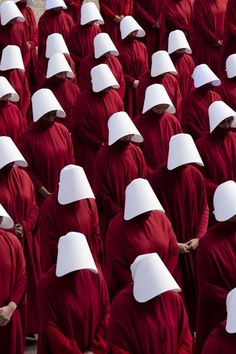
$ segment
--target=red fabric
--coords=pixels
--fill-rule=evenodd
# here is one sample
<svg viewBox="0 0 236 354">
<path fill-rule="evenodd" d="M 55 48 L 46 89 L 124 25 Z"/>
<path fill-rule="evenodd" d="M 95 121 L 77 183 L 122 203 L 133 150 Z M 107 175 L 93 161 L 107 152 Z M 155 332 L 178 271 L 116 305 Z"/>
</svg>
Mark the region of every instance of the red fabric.
<svg viewBox="0 0 236 354">
<path fill-rule="evenodd" d="M 225 325 L 226 325 L 225 321 L 224 321 L 215 328 L 210 334 L 207 339 L 203 349 L 202 354 L 233 354 L 235 353 L 236 343 L 236 337 L 235 333 L 231 334 L 227 333 L 225 329 Z"/>
<path fill-rule="evenodd" d="M 4 101 L 0 100 L 0 135 L 3 136 L 7 136 L 11 137 L 15 144 L 17 145 L 19 144 L 19 140 L 22 133 L 25 128 L 26 124 L 24 120 L 18 107 L 14 104 L 8 101 Z"/>
<path fill-rule="evenodd" d="M 193 60 L 191 56 L 185 53 L 181 54 L 174 53 L 170 55 L 174 65 L 178 73 L 176 77 L 180 90 L 182 97 L 184 97 L 187 95 L 194 89 L 193 80 L 191 76 L 194 70 L 195 66 Z"/>
<path fill-rule="evenodd" d="M 49 34 L 56 33 L 61 33 L 68 47 L 70 33 L 74 25 L 73 20 L 70 15 L 62 10 L 56 10 L 50 9 L 52 10 L 47 10 L 43 13 L 39 19 L 38 26 L 38 31 L 39 35 L 38 42 L 38 51 L 40 56 L 44 56 L 46 48 L 46 41 Z"/>
<path fill-rule="evenodd" d="M 234 110 L 236 110 L 236 78 L 228 79 L 227 77 L 223 77 L 225 78 L 221 81 L 221 85 L 220 86 L 216 88 L 217 93 L 221 96 L 222 100 L 227 104 Z"/>
<path fill-rule="evenodd" d="M 109 57 L 103 56 L 95 60 L 94 53 L 91 52 L 88 56 L 81 60 L 79 69 L 78 74 L 78 80 L 81 90 L 84 91 L 90 89 L 91 89 L 91 77 L 90 73 L 91 69 L 95 66 L 103 63 L 108 65 L 119 84 L 121 88 L 117 91 L 120 95 L 121 99 L 123 99 L 125 91 L 125 83 L 124 76 L 121 64 L 118 58 L 112 55 L 107 56 Z"/>
<path fill-rule="evenodd" d="M 102 143 L 107 143 L 108 139 L 108 134 L 107 121 L 113 113 L 124 110 L 123 103 L 118 93 L 113 88 L 107 92 L 103 93 L 94 93 L 91 91 L 85 92 L 81 94 L 78 101 L 77 112 L 78 115 L 72 133 L 75 151 L 76 162 L 85 169 L 86 174 L 91 184 L 93 183 L 93 172 L 95 159 L 98 151 Z"/>
<path fill-rule="evenodd" d="M 80 17 L 81 7 L 83 1 L 81 0 L 65 0 L 65 1 L 67 8 L 65 11 L 67 13 L 71 16 L 75 24 L 76 23 L 80 21 Z"/>
<path fill-rule="evenodd" d="M 132 282 L 130 266 L 138 255 L 148 253 L 157 252 L 172 274 L 177 264 L 178 256 L 178 247 L 176 241 L 176 237 L 169 221 L 165 214 L 158 211 L 152 211 L 140 215 L 126 222 L 123 217 L 123 213 L 119 213 L 110 223 L 106 237 L 106 275 L 107 283 L 111 299 L 123 288 L 127 285 Z"/>
<path fill-rule="evenodd" d="M 136 95 L 137 95 L 137 101 L 136 99 L 138 113 L 142 112 L 144 101 L 146 88 L 151 85 L 154 84 L 162 84 L 165 88 L 172 102 L 176 109 L 176 115 L 179 121 L 181 121 L 181 105 L 182 97 L 179 86 L 177 80 L 174 75 L 168 73 L 157 77 L 151 77 L 150 70 L 149 70 L 145 72 L 144 72 L 142 76 L 141 75 L 140 80 Z"/>
<path fill-rule="evenodd" d="M 145 114 L 139 115 L 134 121 L 135 124 L 145 140 L 140 145 L 143 151 L 147 164 L 153 169 L 154 169 L 162 164 L 167 162 L 168 153 L 169 147 L 169 143 L 171 136 L 182 132 L 180 124 L 176 117 L 170 114 L 165 112 L 164 114 L 160 115 L 150 110 Z"/>
<path fill-rule="evenodd" d="M 225 65 L 225 61 L 230 54 L 234 54 L 236 51 L 236 1 L 234 0 L 228 0 L 227 3 L 225 18 L 224 27 L 224 41 L 223 58 L 222 65 Z"/>
<path fill-rule="evenodd" d="M 20 244 L 16 237 L 4 230 L 0 229 L 0 282 L 1 286 L 0 299 L 0 307 L 8 305 L 10 301 L 16 302 L 17 307 L 13 314 L 9 323 L 4 327 L 0 327 L 0 347 L 3 354 L 24 354 L 24 327 L 23 320 L 21 317 L 21 310 L 23 306 L 23 300 L 26 289 L 26 279 L 24 255 Z"/>
<path fill-rule="evenodd" d="M 221 322 L 225 320 L 226 316 L 226 298 L 229 291 L 236 287 L 236 278 L 235 280 L 236 264 L 235 252 L 236 246 L 236 241 L 235 222 L 225 221 L 227 222 L 218 223 L 208 231 L 206 235 L 200 239 L 197 255 L 197 274 L 199 295 L 198 295 L 197 318 L 197 352 L 200 354 L 209 333 Z"/>
<path fill-rule="evenodd" d="M 167 215 L 170 220 L 178 242 L 185 243 L 194 238 L 199 238 L 203 236 L 207 230 L 208 220 L 208 208 L 205 184 L 203 176 L 195 167 L 190 165 L 177 168 L 173 170 L 168 170 L 166 165 L 162 165 L 151 177 L 151 184 Z M 195 329 L 196 303 L 197 296 L 196 285 L 195 252 L 193 251 L 189 254 L 183 254 L 179 255 L 179 259 L 178 266 L 175 273 L 176 279 L 183 292 L 183 298 L 184 298 L 192 329 Z"/>
<path fill-rule="evenodd" d="M 183 131 L 190 134 L 194 140 L 196 140 L 204 135 L 209 132 L 209 122 L 208 109 L 211 103 L 215 101 L 221 100 L 221 97 L 215 92 L 206 87 L 202 87 L 194 90 L 187 96 L 183 99 L 182 104 L 182 116 L 183 114 L 182 125 Z"/>
<path fill-rule="evenodd" d="M 55 266 L 41 277 L 39 284 L 39 303 L 41 328 L 38 345 L 38 354 L 56 354 L 60 353 L 67 354 L 79 354 L 87 351 L 91 351 L 95 354 L 104 354 L 106 350 L 106 334 L 108 325 L 109 313 L 108 295 L 105 281 L 101 273 L 96 274 L 88 270 L 82 270 L 68 274 L 62 277 L 56 277 L 55 272 Z"/>
<path fill-rule="evenodd" d="M 136 90 L 133 86 L 135 80 L 140 80 L 141 75 L 148 70 L 148 56 L 146 46 L 133 38 L 134 37 L 127 37 L 125 40 L 117 42 L 117 47 L 119 51 L 120 55 L 120 61 L 122 65 L 126 84 L 126 87 L 124 99 L 124 104 L 126 112 L 134 119 L 137 113 L 136 94 Z"/>
<path fill-rule="evenodd" d="M 48 79 L 47 79 L 41 84 L 41 88 L 47 88 L 52 91 L 62 107 L 66 114 L 66 117 L 63 119 L 58 118 L 57 121 L 61 123 L 67 127 L 67 128 L 71 133 L 73 123 L 77 118 L 77 104 L 80 93 L 78 86 L 69 79 L 61 79 L 54 76 Z"/>
<path fill-rule="evenodd" d="M 227 1 L 228 0 L 195 0 L 193 7 L 193 23 L 192 40 L 191 47 L 193 51 L 193 57 L 196 65 L 204 63 L 208 65 L 217 75 L 224 71 L 224 67 L 221 67 L 221 63 L 222 47 L 216 47 L 218 40 L 223 40 L 224 36 L 224 23 Z"/>
<path fill-rule="evenodd" d="M 26 263 L 27 281 L 29 285 L 27 289 L 27 333 L 38 333 L 38 321 L 37 298 L 37 283 L 40 273 L 40 250 L 39 237 L 37 229 L 38 212 L 38 208 L 35 201 L 35 194 L 32 182 L 28 176 L 23 170 L 16 167 L 13 167 L 8 173 L 0 173 L 0 183 L 1 187 L 0 202 L 4 207 L 12 218 L 14 222 L 22 224 L 24 231 L 24 237 L 20 239 L 24 252 Z"/>
<path fill-rule="evenodd" d="M 132 0 L 100 0 L 99 2 L 100 6 L 100 10 L 103 18 L 105 22 L 103 26 L 103 32 L 108 32 L 115 44 L 120 38 L 120 27 L 119 23 L 114 22 L 114 18 L 116 15 L 119 16 L 124 15 L 122 16 L 133 15 L 133 11 L 134 1 Z"/>
<path fill-rule="evenodd" d="M 22 135 L 20 145 L 20 149 L 28 164 L 27 172 L 28 172 L 34 184 L 36 193 L 43 185 L 50 193 L 57 186 L 61 169 L 69 164 L 74 163 L 74 153 L 71 138 L 66 127 L 59 123 L 55 123 L 50 125 L 42 119 L 35 123 L 32 123 Z"/>
<path fill-rule="evenodd" d="M 131 285 L 120 292 L 114 300 L 111 307 L 111 315 L 108 333 L 108 353 L 115 354 L 127 354 L 131 353 L 140 354 L 160 354 L 164 353 L 169 354 L 191 354 L 193 341 L 188 326 L 188 319 L 181 299 L 178 293 L 170 291 L 164 293 L 144 303 L 140 303 L 135 300 L 133 296 L 133 285 Z"/>
<path fill-rule="evenodd" d="M 94 188 L 100 213 L 101 230 L 104 238 L 106 233 L 108 225 L 112 218 L 124 207 L 125 199 L 125 189 L 130 182 L 136 178 L 146 178 L 146 164 L 142 152 L 138 146 L 131 143 L 122 142 L 118 142 L 110 146 L 101 147 L 97 155 L 96 159 L 94 175 Z"/>
<path fill-rule="evenodd" d="M 99 224 L 96 202 L 92 199 L 85 199 L 65 205 L 60 205 L 57 200 L 57 189 L 45 201 L 42 205 L 40 211 L 40 221 L 41 243 L 41 259 L 42 269 L 45 273 L 52 265 L 56 264 L 57 256 L 57 247 L 59 238 L 71 231 L 82 232 L 86 237 L 92 253 L 97 260 L 101 259 L 102 248 L 100 235 Z"/>
</svg>

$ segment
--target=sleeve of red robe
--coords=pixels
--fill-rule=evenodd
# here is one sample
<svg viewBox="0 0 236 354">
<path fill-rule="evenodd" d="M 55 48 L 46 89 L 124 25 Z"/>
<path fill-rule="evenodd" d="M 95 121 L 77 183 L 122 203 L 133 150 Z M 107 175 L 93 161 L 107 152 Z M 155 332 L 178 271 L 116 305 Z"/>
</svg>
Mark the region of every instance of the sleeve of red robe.
<svg viewBox="0 0 236 354">
<path fill-rule="evenodd" d="M 139 16 L 142 17 L 142 18 L 147 24 L 151 26 L 151 27 L 155 25 L 157 21 L 155 21 L 155 19 L 147 12 L 146 12 L 140 4 L 137 4 L 136 7 L 136 11 Z"/>
<path fill-rule="evenodd" d="M 200 31 L 203 37 L 214 46 L 220 38 L 217 38 L 215 34 L 211 31 L 209 27 L 207 26 L 206 15 L 204 12 L 204 1 L 202 0 L 201 3 L 201 5 L 199 0 L 197 3 L 198 7 L 194 7 L 194 11 L 196 14 L 194 21 L 195 23 L 196 28 Z M 197 23 L 196 21 L 197 18 Z"/>
<path fill-rule="evenodd" d="M 25 178 L 29 188 L 30 192 L 29 192 L 32 197 L 31 203 L 31 207 L 29 208 L 29 212 L 27 216 L 26 214 L 27 219 L 21 221 L 25 232 L 27 235 L 27 233 L 32 231 L 36 225 L 38 218 L 38 207 L 35 200 L 35 194 L 34 187 L 30 179 L 27 174 L 25 174 Z"/>
<path fill-rule="evenodd" d="M 47 338 L 49 343 L 50 349 L 50 353 L 55 354 L 61 353 L 66 354 L 83 354 L 78 348 L 76 343 L 75 340 L 67 338 L 58 328 L 51 326 L 47 326 L 46 332 L 47 334 Z"/>
</svg>

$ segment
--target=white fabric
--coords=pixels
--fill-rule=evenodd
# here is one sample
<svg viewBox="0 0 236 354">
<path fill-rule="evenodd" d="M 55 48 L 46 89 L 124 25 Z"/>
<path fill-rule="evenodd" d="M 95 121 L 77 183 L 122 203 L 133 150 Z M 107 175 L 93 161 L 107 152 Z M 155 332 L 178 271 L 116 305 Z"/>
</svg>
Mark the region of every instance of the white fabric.
<svg viewBox="0 0 236 354">
<path fill-rule="evenodd" d="M 0 98 L 1 98 L 7 94 L 11 94 L 9 100 L 13 102 L 18 102 L 19 100 L 19 96 L 10 83 L 5 77 L 1 76 L 0 77 Z"/>
<path fill-rule="evenodd" d="M 78 232 L 69 232 L 64 236 L 60 237 L 58 245 L 58 251 L 56 267 L 56 276 L 60 277 L 72 272 L 84 269 L 88 269 L 94 273 L 98 273 L 95 263 L 88 244 L 85 236 Z"/>
<path fill-rule="evenodd" d="M 84 25 L 90 22 L 95 21 L 99 24 L 104 24 L 104 21 L 97 6 L 96 6 L 94 2 L 85 2 L 87 3 L 83 3 L 81 7 L 81 13 L 80 24 L 83 25 Z"/>
<path fill-rule="evenodd" d="M 145 93 L 145 97 L 144 102 L 143 109 L 142 113 L 146 113 L 149 110 L 158 105 L 165 104 L 169 105 L 169 106 L 166 111 L 167 112 L 173 114 L 176 112 L 175 108 L 164 86 L 160 84 L 154 84 L 147 87 Z"/>
<path fill-rule="evenodd" d="M 80 200 L 90 198 L 96 199 L 90 185 L 83 168 L 79 166 L 70 164 L 66 166 L 61 170 L 60 175 L 58 195 L 58 200 L 59 204 L 64 205 Z"/>
<path fill-rule="evenodd" d="M 113 42 L 110 37 L 107 33 L 98 33 L 94 38 L 94 54 L 96 59 L 99 58 L 105 54 L 109 52 L 111 54 L 109 55 L 118 56 L 119 54 L 119 53 Z"/>
<path fill-rule="evenodd" d="M 62 72 L 66 72 L 66 76 L 69 78 L 73 78 L 74 76 L 74 75 L 69 64 L 68 63 L 63 53 L 57 53 L 50 57 L 50 58 L 48 62 L 46 77 L 46 78 L 50 78 L 55 75 Z"/>
<path fill-rule="evenodd" d="M 23 15 L 14 2 L 10 0 L 6 0 L 8 1 L 4 1 L 0 6 L 0 11 L 1 25 L 5 25 L 12 20 L 16 18 L 17 18 L 17 21 L 22 22 L 26 21 Z"/>
<path fill-rule="evenodd" d="M 47 113 L 53 111 L 57 111 L 56 116 L 60 118 L 64 118 L 67 116 L 66 115 L 63 109 L 53 93 L 50 89 L 42 88 L 34 93 L 32 97 L 32 105 L 33 117 L 33 121 L 36 122 L 43 116 Z"/>
<path fill-rule="evenodd" d="M 48 10 L 60 7 L 64 9 L 67 9 L 67 7 L 64 1 L 62 0 L 46 0 L 45 10 Z"/>
<path fill-rule="evenodd" d="M 27 0 L 27 5 L 29 6 L 33 6 L 34 4 L 34 0 Z M 21 2 L 20 1 L 20 0 L 11 0 L 15 3 Z"/>
<path fill-rule="evenodd" d="M 27 167 L 28 165 L 21 153 L 11 138 L 7 136 L 0 136 L 0 169 L 2 169 L 2 168 L 10 163 L 14 162 L 15 165 L 22 167 Z"/>
<path fill-rule="evenodd" d="M 181 290 L 171 274 L 168 270 L 163 262 L 157 253 L 150 253 L 136 257 L 135 261 L 131 264 L 131 271 L 134 284 L 133 285 L 133 293 L 134 297 L 137 302 L 142 303 L 146 302 L 160 295 L 165 292 L 172 290 L 173 291 L 180 292 Z"/>
<path fill-rule="evenodd" d="M 228 220 L 234 216 L 236 215 L 236 184 L 234 181 L 230 180 L 221 184 L 216 188 L 213 199 L 214 213 L 216 220 L 222 222 Z"/>
<path fill-rule="evenodd" d="M 109 130 L 108 139 L 108 145 L 112 145 L 113 144 L 121 138 L 122 138 L 128 135 L 133 135 L 131 139 L 132 142 L 139 143 L 143 142 L 143 138 L 127 113 L 123 111 L 114 113 L 109 119 L 108 122 L 108 132 Z"/>
<path fill-rule="evenodd" d="M 126 188 L 125 194 L 125 198 L 124 219 L 129 220 L 139 215 L 149 211 L 156 210 L 164 212 L 164 210 L 153 190 L 149 183 L 146 179 L 138 178 L 132 181 Z"/>
<path fill-rule="evenodd" d="M 161 50 L 156 52 L 152 55 L 151 62 L 151 75 L 152 77 L 156 77 L 161 75 L 165 73 L 171 73 L 175 75 L 177 75 L 177 72 L 175 67 L 167 51 Z"/>
<path fill-rule="evenodd" d="M 0 220 L 3 216 L 2 221 L 0 224 L 0 228 L 6 229 L 10 229 L 14 227 L 14 223 L 12 219 L 6 211 L 0 203 Z"/>
<path fill-rule="evenodd" d="M 107 64 L 99 64 L 91 69 L 91 74 L 92 88 L 94 92 L 99 92 L 110 87 L 117 89 L 119 89 L 120 86 L 110 69 Z"/>
<path fill-rule="evenodd" d="M 134 31 L 138 31 L 136 35 L 136 37 L 144 37 L 146 34 L 144 30 L 132 16 L 125 16 L 120 22 L 120 28 L 121 36 L 122 40 L 126 38 L 128 36 Z"/>
<path fill-rule="evenodd" d="M 18 69 L 24 71 L 25 71 L 24 65 L 22 57 L 20 48 L 18 46 L 14 45 L 8 45 L 3 49 L 2 54 L 0 65 L 0 70 L 3 71 L 9 70 L 12 69 Z"/>
<path fill-rule="evenodd" d="M 216 76 L 212 70 L 205 64 L 201 64 L 197 66 L 196 66 L 193 72 L 192 77 L 194 81 L 194 87 L 197 88 L 198 88 L 206 84 L 211 84 L 214 86 L 219 86 L 221 83 L 220 79 Z"/>
<path fill-rule="evenodd" d="M 232 78 L 236 76 L 236 54 L 232 54 L 229 56 L 228 57 L 226 61 L 226 70 L 227 76 L 228 78 Z"/>
<path fill-rule="evenodd" d="M 68 54 L 68 55 L 70 54 L 63 37 L 60 33 L 53 33 L 48 36 L 46 42 L 46 50 L 45 54 L 46 58 L 50 58 L 52 56 L 57 53 Z"/>
<path fill-rule="evenodd" d="M 233 288 L 228 294 L 226 300 L 227 315 L 226 324 L 226 331 L 231 334 L 232 333 L 236 333 L 236 288 Z"/>
<path fill-rule="evenodd" d="M 236 119 L 236 112 L 225 103 L 226 102 L 220 101 L 215 101 L 209 106 L 208 111 L 209 118 L 210 132 L 211 132 L 224 120 L 227 118 L 232 117 L 234 118 L 234 122 L 233 120 L 231 127 L 235 127 Z"/>
<path fill-rule="evenodd" d="M 180 49 L 185 49 L 185 53 L 190 54 L 192 53 L 192 51 L 187 40 L 185 35 L 183 31 L 179 30 L 175 30 L 169 33 L 168 42 L 168 53 L 170 54 Z"/>
<path fill-rule="evenodd" d="M 195 163 L 201 166 L 204 166 L 203 162 L 195 144 L 192 138 L 189 134 L 180 133 L 171 137 L 169 144 L 169 150 L 168 155 L 167 168 L 168 170 L 172 170 L 180 166 L 191 163 Z"/>
</svg>

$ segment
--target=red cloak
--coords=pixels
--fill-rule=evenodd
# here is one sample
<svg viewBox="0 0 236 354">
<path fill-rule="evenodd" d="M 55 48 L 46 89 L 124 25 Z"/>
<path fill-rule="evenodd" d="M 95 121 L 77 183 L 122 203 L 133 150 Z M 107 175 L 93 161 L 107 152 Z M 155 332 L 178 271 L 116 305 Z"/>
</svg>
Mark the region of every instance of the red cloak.
<svg viewBox="0 0 236 354">
<path fill-rule="evenodd" d="M 182 97 L 184 97 L 187 95 L 194 89 L 193 80 L 191 76 L 194 70 L 195 66 L 193 60 L 191 56 L 185 53 L 182 54 L 174 53 L 170 55 L 174 65 L 178 73 L 176 77 L 180 90 Z"/>
<path fill-rule="evenodd" d="M 224 34 L 224 44 L 222 65 L 225 65 L 225 61 L 230 54 L 232 54 L 236 53 L 236 1 L 234 0 L 228 0 L 227 3 L 225 16 L 224 29 L 225 27 Z"/>
<path fill-rule="evenodd" d="M 0 328 L 0 347 L 3 354 L 24 354 L 25 339 L 24 326 L 24 318 L 21 318 L 24 306 L 23 304 L 24 296 L 26 289 L 26 278 L 24 254 L 23 253 L 22 248 L 17 238 L 10 233 L 0 229 L 0 282 L 1 286 L 0 299 L 0 307 L 6 306 L 11 301 L 16 302 L 17 307 L 13 314 L 9 323 L 5 326 Z"/>
<path fill-rule="evenodd" d="M 67 13 L 71 16 L 75 24 L 76 23 L 80 21 L 81 7 L 83 0 L 65 0 L 64 2 L 66 3 L 67 9 L 64 11 Z"/>
<path fill-rule="evenodd" d="M 114 300 L 111 307 L 111 316 L 108 331 L 108 353 L 111 354 L 154 354 L 192 354 L 192 345 L 193 341 L 188 326 L 188 320 L 181 297 L 176 292 L 170 291 L 164 293 L 144 303 L 140 303 L 135 300 L 133 296 L 133 285 L 130 286 L 121 291 Z"/>
<path fill-rule="evenodd" d="M 224 77 L 222 81 L 220 86 L 216 88 L 217 93 L 221 96 L 222 100 L 227 104 L 234 110 L 236 110 L 236 77 L 229 79 L 226 77 Z"/>
<path fill-rule="evenodd" d="M 70 273 L 62 277 L 55 277 L 55 266 L 41 277 L 39 284 L 39 304 L 41 328 L 39 337 L 38 348 L 38 354 L 57 354 L 61 353 L 66 354 L 81 354 L 87 351 L 91 351 L 97 354 L 105 354 L 107 345 L 106 339 L 109 316 L 109 303 L 107 290 L 105 281 L 101 273 L 96 274 L 88 270 L 82 270 Z"/>
<path fill-rule="evenodd" d="M 210 334 L 207 339 L 203 349 L 202 354 L 233 354 L 235 353 L 236 343 L 236 335 L 235 333 L 231 334 L 226 332 L 225 327 L 226 323 L 224 321 L 215 328 Z"/>
<path fill-rule="evenodd" d="M 140 215 L 128 221 L 124 220 L 122 211 L 112 219 L 106 237 L 106 249 L 105 253 L 106 257 L 106 278 L 111 300 L 120 290 L 132 282 L 130 266 L 138 255 L 148 253 L 157 252 L 172 274 L 177 264 L 178 256 L 178 248 L 175 234 L 168 219 L 164 213 L 157 211 L 152 211 Z"/>
<path fill-rule="evenodd" d="M 22 133 L 25 128 L 26 124 L 24 120 L 18 107 L 14 104 L 8 101 L 4 101 L 0 100 L 0 135 L 3 136 L 7 136 L 11 137 L 15 144 L 18 146 L 19 144 L 20 137 Z"/>
</svg>

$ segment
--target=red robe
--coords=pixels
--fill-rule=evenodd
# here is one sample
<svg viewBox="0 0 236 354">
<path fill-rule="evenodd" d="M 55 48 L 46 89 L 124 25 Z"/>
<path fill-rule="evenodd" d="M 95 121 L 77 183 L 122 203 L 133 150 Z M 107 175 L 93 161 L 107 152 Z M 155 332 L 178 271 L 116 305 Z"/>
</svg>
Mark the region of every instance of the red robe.
<svg viewBox="0 0 236 354">
<path fill-rule="evenodd" d="M 207 338 L 211 331 L 221 322 L 225 320 L 226 316 L 226 298 L 229 291 L 236 287 L 236 280 L 235 276 L 236 272 L 236 257 L 235 253 L 236 245 L 236 241 L 235 222 L 227 221 L 226 222 L 218 223 L 208 231 L 206 235 L 200 239 L 197 255 L 197 265 L 198 291 L 197 322 L 197 352 L 200 353 Z"/>
<path fill-rule="evenodd" d="M 57 185 L 59 180 L 59 175 L 62 168 L 69 164 L 74 164 L 74 153 L 71 138 L 66 127 L 59 123 L 55 123 L 50 125 L 45 120 L 41 119 L 37 122 L 31 124 L 21 136 L 20 149 L 28 164 L 27 171 L 31 178 L 34 185 L 37 197 L 39 198 L 39 193 L 36 192 L 43 186 L 51 193 Z"/>
<path fill-rule="evenodd" d="M 41 88 L 47 88 L 52 91 L 66 113 L 66 117 L 63 119 L 58 118 L 57 121 L 61 123 L 66 126 L 70 133 L 72 129 L 72 124 L 77 118 L 77 104 L 80 93 L 78 86 L 69 79 L 61 79 L 54 76 L 48 79 L 47 79 L 41 84 Z"/>
<path fill-rule="evenodd" d="M 222 65 L 225 65 L 225 61 L 230 54 L 234 54 L 236 51 L 236 1 L 234 0 L 228 0 L 226 9 L 225 18 L 224 29 L 225 27 L 224 34 L 224 44 Z"/>
<path fill-rule="evenodd" d="M 182 97 L 179 86 L 177 80 L 174 75 L 167 73 L 163 75 L 156 77 L 151 77 L 150 73 L 150 69 L 149 71 L 144 72 L 140 79 L 139 85 L 136 93 L 137 97 L 136 101 L 137 103 L 137 109 L 138 113 L 142 112 L 144 101 L 146 88 L 151 85 L 154 84 L 162 84 L 165 88 L 176 110 L 176 117 L 177 115 L 179 121 L 181 121 L 181 105 Z"/>
<path fill-rule="evenodd" d="M 81 7 L 83 0 L 65 0 L 64 2 L 66 3 L 67 9 L 64 11 L 67 13 L 71 16 L 74 22 L 75 23 L 80 22 Z"/>
<path fill-rule="evenodd" d="M 16 223 L 22 224 L 24 231 L 24 237 L 19 239 L 23 248 L 26 262 L 27 282 L 29 285 L 27 288 L 27 333 L 31 334 L 34 333 L 38 333 L 38 325 L 37 292 L 37 282 L 40 275 L 40 244 L 39 235 L 37 230 L 38 210 L 35 200 L 35 193 L 32 182 L 27 174 L 21 168 L 14 167 L 5 173 L 0 173 L 0 183 L 1 187 L 0 202 L 7 211 L 14 221 Z"/>
<path fill-rule="evenodd" d="M 100 10 L 103 18 L 105 22 L 103 26 L 103 32 L 108 32 L 112 39 L 116 44 L 120 39 L 121 38 L 120 31 L 120 27 L 119 23 L 114 22 L 115 15 L 119 16 L 123 15 L 124 16 L 131 15 L 132 17 L 133 13 L 133 6 L 134 1 L 132 0 L 100 0 L 99 2 L 100 6 Z"/>
<path fill-rule="evenodd" d="M 87 351 L 91 351 L 97 354 L 104 354 L 106 351 L 106 339 L 109 316 L 109 303 L 107 290 L 105 281 L 101 273 L 96 274 L 88 270 L 82 270 L 70 273 L 62 277 L 55 277 L 55 266 L 41 277 L 39 284 L 39 304 L 41 328 L 39 336 L 38 347 L 38 354 L 81 354 Z"/>
<path fill-rule="evenodd" d="M 38 31 L 39 35 L 38 40 L 38 50 L 39 56 L 45 55 L 46 45 L 46 41 L 49 34 L 56 33 L 61 33 L 68 47 L 70 33 L 74 25 L 74 23 L 70 15 L 65 12 L 66 11 L 61 10 L 57 11 L 52 9 L 51 10 L 47 10 L 43 13 L 39 19 L 38 26 Z"/>
<path fill-rule="evenodd" d="M 235 354 L 236 342 L 236 335 L 235 333 L 231 334 L 226 332 L 225 327 L 226 323 L 224 321 L 215 328 L 210 334 L 207 339 L 203 349 L 202 354 Z"/>
<path fill-rule="evenodd" d="M 140 145 L 145 157 L 147 164 L 153 169 L 154 169 L 162 164 L 167 162 L 168 153 L 169 147 L 169 143 L 171 136 L 182 132 L 180 124 L 176 117 L 166 112 L 162 115 L 157 114 L 152 111 L 148 111 L 148 112 L 144 114 L 140 114 L 134 121 L 134 122 L 144 139 L 143 143 Z"/>
<path fill-rule="evenodd" d="M 170 220 L 178 242 L 185 243 L 194 238 L 199 238 L 203 236 L 207 230 L 208 220 L 208 208 L 205 184 L 203 176 L 195 167 L 190 165 L 186 166 L 182 166 L 173 170 L 168 170 L 166 165 L 162 165 L 151 177 L 151 184 L 153 189 L 161 203 L 167 215 Z M 192 253 L 179 255 L 179 260 L 175 275 L 177 282 L 183 291 L 183 295 L 191 326 L 194 331 L 195 327 L 195 316 L 197 293 L 196 294 L 195 255 L 195 251 L 190 252 Z"/>
<path fill-rule="evenodd" d="M 193 60 L 191 56 L 185 53 L 181 54 L 175 53 L 173 53 L 170 55 L 174 65 L 178 73 L 176 77 L 177 81 L 179 85 L 180 91 L 183 98 L 187 95 L 194 89 L 193 80 L 191 76 L 194 70 L 195 66 Z"/>
<path fill-rule="evenodd" d="M 223 40 L 224 36 L 224 23 L 227 1 L 229 0 L 195 0 L 193 7 L 193 28 L 191 42 L 191 47 L 193 51 L 193 58 L 196 65 L 204 63 L 208 65 L 213 71 L 215 73 L 219 75 L 224 71 L 224 67 L 221 67 L 221 63 L 222 47 L 216 47 L 218 40 Z"/>
<path fill-rule="evenodd" d="M 221 96 L 222 100 L 227 104 L 234 110 L 236 110 L 236 77 L 229 79 L 225 76 L 221 83 L 221 85 L 216 89 L 217 93 Z"/>
<path fill-rule="evenodd" d="M 96 158 L 94 177 L 94 188 L 100 213 L 101 230 L 104 238 L 105 237 L 109 223 L 116 214 L 123 209 L 125 202 L 125 190 L 128 184 L 136 178 L 146 178 L 146 164 L 142 152 L 138 146 L 134 144 L 125 142 L 117 142 L 111 146 L 103 146 L 99 151 Z"/>
<path fill-rule="evenodd" d="M 108 133 L 107 122 L 112 114 L 124 110 L 123 103 L 119 95 L 114 88 L 105 93 L 94 93 L 91 91 L 84 92 L 80 95 L 77 108 L 77 118 L 72 133 L 73 143 L 74 141 L 75 155 L 77 164 L 83 167 L 88 178 L 91 184 L 93 183 L 93 171 L 95 159 L 100 146 L 108 141 Z"/>
<path fill-rule="evenodd" d="M 60 205 L 57 200 L 58 189 L 48 197 L 42 205 L 40 211 L 41 250 L 41 257 L 42 269 L 45 273 L 52 265 L 56 264 L 57 256 L 57 249 L 59 238 L 65 235 L 72 230 L 74 231 L 83 233 L 86 237 L 92 253 L 97 260 L 101 257 L 102 250 L 97 209 L 96 202 L 92 199 L 85 199 L 65 205 Z"/>
<path fill-rule="evenodd" d="M 125 109 L 129 116 L 134 119 L 137 113 L 136 92 L 137 89 L 133 88 L 134 80 L 140 80 L 141 75 L 148 70 L 148 56 L 146 46 L 142 43 L 136 40 L 132 37 L 127 37 L 125 40 L 117 42 L 117 47 L 119 51 L 120 55 L 120 61 L 123 67 L 124 77 L 125 77 L 126 87 L 124 99 L 124 103 Z"/>
<path fill-rule="evenodd" d="M 209 132 L 209 122 L 208 109 L 211 104 L 215 101 L 221 100 L 221 97 L 215 92 L 209 89 L 208 84 L 207 87 L 201 87 L 192 91 L 189 95 L 185 96 L 182 102 L 182 117 L 183 115 L 182 123 L 182 127 L 184 132 L 188 133 L 192 136 L 194 140 L 196 140 L 204 135 Z"/>
<path fill-rule="evenodd" d="M 0 135 L 3 136 L 7 136 L 11 137 L 15 144 L 18 146 L 19 144 L 20 137 L 22 133 L 25 128 L 26 124 L 24 120 L 18 107 L 14 104 L 8 101 L 4 101 L 0 100 Z"/>
<path fill-rule="evenodd" d="M 25 337 L 24 328 L 24 321 L 21 315 L 24 307 L 23 302 L 24 294 L 26 290 L 26 279 L 24 255 L 20 244 L 16 237 L 2 229 L 0 229 L 0 282 L 1 286 L 0 299 L 0 308 L 7 305 L 11 301 L 16 303 L 17 307 L 13 314 L 9 323 L 5 326 L 0 328 L 0 347 L 3 354 L 24 354 L 24 335 Z"/>
<path fill-rule="evenodd" d="M 100 64 L 107 64 L 118 82 L 120 86 L 119 90 L 117 91 L 120 95 L 121 99 L 125 98 L 124 97 L 125 89 L 125 83 L 124 76 L 121 64 L 118 58 L 112 55 L 107 56 L 109 57 L 103 56 L 95 60 L 94 53 L 91 52 L 91 53 L 87 55 L 84 59 L 81 60 L 79 69 L 78 74 L 78 79 L 79 85 L 82 91 L 86 90 L 91 89 L 91 77 L 90 72 L 93 67 Z"/>
<path fill-rule="evenodd" d="M 140 215 L 128 221 L 124 220 L 122 211 L 110 222 L 106 238 L 106 278 L 111 300 L 122 288 L 123 288 L 132 282 L 130 267 L 138 255 L 148 253 L 157 252 L 172 274 L 177 264 L 178 256 L 178 248 L 176 238 L 169 220 L 164 213 L 157 211 L 152 211 Z"/>
<path fill-rule="evenodd" d="M 170 291 L 164 293 L 144 303 L 140 303 L 135 300 L 133 296 L 133 285 L 130 285 L 120 292 L 114 300 L 111 307 L 111 316 L 108 331 L 108 354 L 129 354 L 133 353 L 138 354 L 192 354 L 192 348 L 193 340 L 190 333 L 188 325 L 188 320 L 181 297 L 176 292 Z"/>
</svg>

